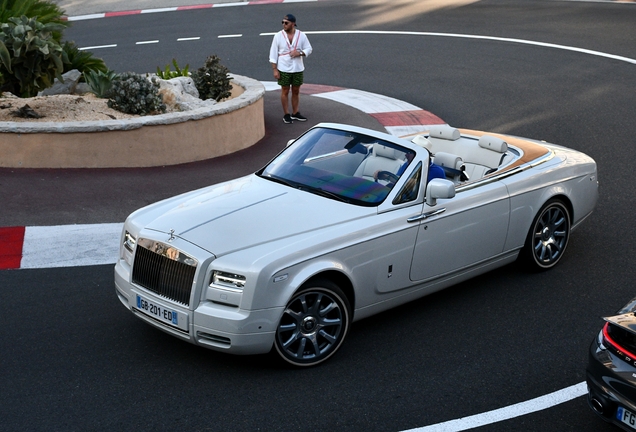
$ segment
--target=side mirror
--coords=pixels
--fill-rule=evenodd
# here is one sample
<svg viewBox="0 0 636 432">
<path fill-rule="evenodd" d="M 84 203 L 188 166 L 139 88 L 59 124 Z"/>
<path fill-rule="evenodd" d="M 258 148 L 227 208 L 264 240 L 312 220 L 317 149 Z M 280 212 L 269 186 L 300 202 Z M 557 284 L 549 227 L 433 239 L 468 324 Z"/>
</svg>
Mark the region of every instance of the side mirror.
<svg viewBox="0 0 636 432">
<path fill-rule="evenodd" d="M 428 184 L 426 188 L 426 202 L 430 207 L 437 205 L 437 199 L 447 199 L 455 197 L 455 186 L 453 182 L 448 180 L 442 179 L 432 179 Z"/>
</svg>

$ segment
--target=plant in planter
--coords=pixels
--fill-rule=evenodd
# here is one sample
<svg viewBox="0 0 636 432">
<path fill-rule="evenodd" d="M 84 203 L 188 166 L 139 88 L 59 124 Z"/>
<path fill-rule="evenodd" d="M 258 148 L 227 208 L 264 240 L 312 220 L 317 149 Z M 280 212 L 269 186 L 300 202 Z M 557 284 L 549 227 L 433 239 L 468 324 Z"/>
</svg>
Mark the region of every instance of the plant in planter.
<svg viewBox="0 0 636 432">
<path fill-rule="evenodd" d="M 156 74 L 159 78 L 166 80 L 179 77 L 190 77 L 189 68 L 189 64 L 187 64 L 183 70 L 178 65 L 176 59 L 172 59 L 172 63 L 175 69 L 175 71 L 170 70 L 170 65 L 166 65 L 165 70 L 162 71 L 158 66 Z"/>
<path fill-rule="evenodd" d="M 44 24 L 40 22 L 35 18 L 29 18 L 23 15 L 19 18 L 9 18 L 9 22 L 0 24 L 0 72 L 4 79 L 3 87 L 22 97 L 33 97 L 41 90 L 51 86 L 56 77 L 62 82 L 63 63 L 68 60 L 62 48 L 53 38 L 53 31 L 61 31 L 64 27 L 59 24 L 51 22 Z"/>
<path fill-rule="evenodd" d="M 113 82 L 118 76 L 118 74 L 111 70 L 103 71 L 88 70 L 83 72 L 84 79 L 88 85 L 91 93 L 95 94 L 99 98 L 107 98 Z"/>
<path fill-rule="evenodd" d="M 229 71 L 226 67 L 220 64 L 220 58 L 213 54 L 206 59 L 204 66 L 196 70 L 192 75 L 196 87 L 202 100 L 211 99 L 219 101 L 230 96 L 232 87 L 230 83 L 231 79 L 228 75 Z"/>
<path fill-rule="evenodd" d="M 138 74 L 131 72 L 125 72 L 115 77 L 112 81 L 112 85 L 110 89 L 106 94 L 108 98 L 108 107 L 112 108 L 125 113 L 141 115 L 146 115 L 166 111 L 166 106 L 163 102 L 162 97 L 159 93 L 159 86 L 154 78 L 150 80 Z"/>
<path fill-rule="evenodd" d="M 53 39 L 59 42 L 61 39 L 61 30 L 69 26 L 70 22 L 62 18 L 65 11 L 53 2 L 44 0 L 0 0 L 0 23 L 7 23 L 11 17 L 17 18 L 23 16 L 30 18 L 37 17 L 38 21 L 44 24 L 51 23 L 55 23 L 61 25 L 60 29 L 53 32 Z"/>
<path fill-rule="evenodd" d="M 73 41 L 65 41 L 61 47 L 66 54 L 69 62 L 64 64 L 64 73 L 75 69 L 83 73 L 90 71 L 107 72 L 108 70 L 103 59 L 92 56 L 94 55 L 90 51 L 80 50 Z"/>
</svg>

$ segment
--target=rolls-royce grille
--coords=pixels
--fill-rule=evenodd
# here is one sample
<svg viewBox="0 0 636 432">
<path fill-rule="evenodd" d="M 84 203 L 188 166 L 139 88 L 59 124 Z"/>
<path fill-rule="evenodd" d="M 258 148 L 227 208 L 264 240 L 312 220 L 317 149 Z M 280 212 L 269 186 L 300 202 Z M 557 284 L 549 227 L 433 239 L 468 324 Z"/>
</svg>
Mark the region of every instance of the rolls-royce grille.
<svg viewBox="0 0 636 432">
<path fill-rule="evenodd" d="M 169 258 L 163 255 L 154 252 L 138 245 L 135 256 L 132 278 L 133 282 L 157 294 L 182 304 L 189 306 L 190 296 L 196 271 L 196 267 Z"/>
</svg>

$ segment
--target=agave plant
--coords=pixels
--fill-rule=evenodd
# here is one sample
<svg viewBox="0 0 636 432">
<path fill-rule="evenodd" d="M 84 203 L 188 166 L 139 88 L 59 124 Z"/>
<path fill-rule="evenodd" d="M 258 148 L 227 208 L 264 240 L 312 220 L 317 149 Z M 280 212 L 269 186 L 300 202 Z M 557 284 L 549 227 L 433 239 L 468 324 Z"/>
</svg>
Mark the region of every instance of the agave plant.
<svg viewBox="0 0 636 432">
<path fill-rule="evenodd" d="M 83 72 L 84 78 L 90 89 L 90 91 L 100 98 L 106 98 L 109 90 L 111 89 L 113 80 L 118 79 L 118 74 L 111 70 L 104 72 L 100 70 L 88 70 Z"/>
<path fill-rule="evenodd" d="M 88 71 L 100 71 L 106 73 L 108 70 L 104 61 L 100 58 L 94 57 L 92 52 L 79 49 L 74 41 L 65 41 L 62 46 L 63 51 L 65 52 L 68 58 L 68 63 L 64 63 L 64 72 L 76 69 L 85 74 Z"/>
<path fill-rule="evenodd" d="M 19 18 L 9 18 L 9 22 L 0 24 L 0 72 L 3 76 L 5 81 L 4 85 L 10 87 L 13 92 L 18 88 L 21 97 L 31 97 L 37 95 L 37 92 L 51 86 L 56 77 L 62 82 L 63 63 L 68 60 L 62 48 L 52 37 L 54 31 L 60 31 L 64 28 L 58 24 L 50 22 L 44 25 L 35 18 L 23 16 Z"/>
</svg>

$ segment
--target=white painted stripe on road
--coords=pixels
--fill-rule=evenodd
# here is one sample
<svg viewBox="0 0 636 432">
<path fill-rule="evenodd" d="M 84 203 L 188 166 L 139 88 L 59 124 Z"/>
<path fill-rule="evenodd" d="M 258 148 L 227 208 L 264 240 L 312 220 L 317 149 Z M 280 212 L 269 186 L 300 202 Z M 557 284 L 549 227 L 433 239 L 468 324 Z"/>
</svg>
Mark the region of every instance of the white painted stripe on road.
<svg viewBox="0 0 636 432">
<path fill-rule="evenodd" d="M 79 48 L 80 51 L 85 50 L 101 49 L 106 48 L 112 48 L 117 47 L 117 44 L 110 44 L 112 45 L 108 45 L 92 46 Z"/>
<path fill-rule="evenodd" d="M 159 40 L 149 40 L 147 41 L 142 41 L 136 42 L 136 46 L 137 45 L 154 44 L 159 43 Z"/>
<path fill-rule="evenodd" d="M 78 16 L 72 17 L 67 17 L 68 21 L 73 21 L 86 20 L 104 18 L 106 14 L 104 13 L 100 13 L 98 14 L 91 14 Z"/>
<path fill-rule="evenodd" d="M 155 13 L 164 12 L 169 12 L 176 11 L 179 9 L 176 7 L 166 7 L 168 8 L 163 8 L 149 9 L 141 10 L 141 14 Z"/>
<path fill-rule="evenodd" d="M 218 38 L 239 38 L 243 36 L 242 34 L 230 34 L 226 35 L 219 35 Z"/>
<path fill-rule="evenodd" d="M 227 3 L 213 4 L 213 8 L 220 7 L 225 7 L 240 6 L 244 6 L 249 5 L 249 2 L 239 2 L 235 3 Z"/>
<path fill-rule="evenodd" d="M 432 425 L 420 428 L 411 429 L 404 432 L 456 432 L 471 429 L 521 416 L 546 409 L 569 401 L 587 394 L 587 386 L 585 382 L 580 383 L 540 397 L 506 407 L 471 416 Z"/>
<path fill-rule="evenodd" d="M 111 264 L 116 262 L 119 251 L 119 241 L 124 223 L 109 223 L 104 224 L 67 225 L 55 226 L 26 227 L 25 232 L 21 268 L 48 268 Z"/>
<path fill-rule="evenodd" d="M 386 96 L 355 89 L 347 89 L 319 94 L 315 94 L 314 96 L 331 100 L 348 105 L 368 114 L 377 113 L 398 112 L 403 111 L 420 110 L 421 108 L 406 102 Z"/>
<path fill-rule="evenodd" d="M 177 41 L 185 41 L 200 40 L 200 37 L 188 37 L 184 38 L 178 38 Z"/>
<path fill-rule="evenodd" d="M 516 43 L 558 49 L 577 52 L 607 58 L 621 61 L 633 64 L 636 64 L 636 59 L 601 52 L 587 49 L 569 46 L 521 39 L 476 35 L 447 33 L 425 32 L 391 31 L 367 31 L 363 30 L 357 31 L 352 31 L 346 30 L 344 31 L 304 31 L 305 34 L 319 35 L 324 34 L 367 34 L 390 35 L 405 35 L 426 36 L 447 37 L 473 39 L 488 40 L 494 41 Z"/>
</svg>

